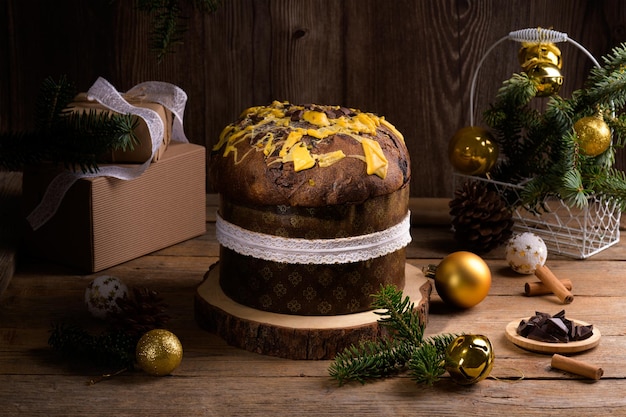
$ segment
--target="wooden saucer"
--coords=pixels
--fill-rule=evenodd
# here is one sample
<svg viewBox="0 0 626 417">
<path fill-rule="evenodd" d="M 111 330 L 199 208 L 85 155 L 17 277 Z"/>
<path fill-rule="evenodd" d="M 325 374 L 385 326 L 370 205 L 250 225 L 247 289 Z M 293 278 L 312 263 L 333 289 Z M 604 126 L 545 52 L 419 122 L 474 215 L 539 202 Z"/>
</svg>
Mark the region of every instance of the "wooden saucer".
<svg viewBox="0 0 626 417">
<path fill-rule="evenodd" d="M 381 334 L 381 329 L 378 325 L 379 316 L 372 310 L 359 313 L 328 316 L 305 316 L 274 313 L 260 310 L 239 304 L 224 294 L 219 284 L 219 262 L 212 266 L 206 274 L 203 282 L 198 286 L 195 298 L 195 319 L 201 327 L 220 336 L 229 344 L 257 353 L 293 359 L 332 359 L 336 354 L 352 344 L 357 345 L 362 340 L 373 339 Z M 406 282 L 403 291 L 404 296 L 408 296 L 413 303 L 422 321 L 427 323 L 429 300 L 432 286 L 430 282 L 417 267 L 407 264 L 405 268 Z"/>
<path fill-rule="evenodd" d="M 562 353 L 575 353 L 585 351 L 594 348 L 599 344 L 601 336 L 600 330 L 594 325 L 592 336 L 584 340 L 564 343 L 553 343 L 537 341 L 523 337 L 517 334 L 517 328 L 522 320 L 528 320 L 528 318 L 510 322 L 506 327 L 505 332 L 507 339 L 516 345 L 520 347 L 534 352 L 547 354 Z M 577 325 L 588 325 L 588 323 L 576 320 L 571 321 Z"/>
</svg>

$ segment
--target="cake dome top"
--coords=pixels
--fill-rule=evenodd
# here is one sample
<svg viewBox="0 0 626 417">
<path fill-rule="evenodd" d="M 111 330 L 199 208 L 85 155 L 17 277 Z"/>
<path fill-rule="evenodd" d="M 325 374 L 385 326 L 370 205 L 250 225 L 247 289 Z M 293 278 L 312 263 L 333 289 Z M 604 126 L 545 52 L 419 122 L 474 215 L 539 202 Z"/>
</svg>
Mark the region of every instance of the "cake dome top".
<svg viewBox="0 0 626 417">
<path fill-rule="evenodd" d="M 383 117 L 346 107 L 310 104 L 301 105 L 275 101 L 269 105 L 253 107 L 244 111 L 237 120 L 224 128 L 211 152 L 209 174 L 217 191 L 232 199 L 247 203 L 269 205 L 316 206 L 360 202 L 372 197 L 391 193 L 408 184 L 410 177 L 410 166 L 408 153 L 402 134 Z"/>
</svg>

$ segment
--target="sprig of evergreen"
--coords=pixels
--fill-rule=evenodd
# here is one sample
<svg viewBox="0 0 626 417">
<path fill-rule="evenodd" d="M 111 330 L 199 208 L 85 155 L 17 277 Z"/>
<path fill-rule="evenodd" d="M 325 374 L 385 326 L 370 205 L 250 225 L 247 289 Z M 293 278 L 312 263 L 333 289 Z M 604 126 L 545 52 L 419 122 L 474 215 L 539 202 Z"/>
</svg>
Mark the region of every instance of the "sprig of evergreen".
<svg viewBox="0 0 626 417">
<path fill-rule="evenodd" d="M 407 365 L 411 376 L 413 380 L 420 384 L 432 385 L 439 380 L 445 372 L 444 364 L 445 360 L 445 352 L 448 345 L 455 339 L 456 335 L 447 334 L 443 334 L 425 340 L 420 346 L 414 349 Z"/>
<path fill-rule="evenodd" d="M 357 381 L 363 384 L 369 380 L 387 377 L 398 373 L 404 370 L 407 362 L 411 356 L 410 346 L 403 342 L 395 339 L 385 338 L 381 338 L 375 341 L 362 341 L 357 345 L 352 345 L 348 347 L 342 352 L 338 353 L 329 367 L 329 375 L 338 381 L 340 386 L 349 381 Z"/>
<path fill-rule="evenodd" d="M 446 348 L 456 335 L 444 334 L 424 338 L 424 324 L 409 297 L 404 297 L 402 291 L 391 285 L 381 287 L 378 293 L 373 295 L 372 307 L 380 317 L 379 324 L 388 330 L 388 335 L 373 341 L 363 341 L 356 345 L 352 345 L 336 355 L 329 368 L 329 375 L 338 381 L 340 385 L 350 381 L 364 383 L 369 380 L 387 377 L 409 369 L 415 382 L 432 385 L 445 373 L 443 358 Z"/>
<path fill-rule="evenodd" d="M 175 45 L 182 44 L 185 32 L 187 31 L 186 18 L 183 14 L 182 0 L 137 0 L 137 8 L 152 15 L 153 25 L 150 36 L 151 38 L 151 48 L 157 55 L 157 62 L 161 62 L 167 54 L 172 51 Z M 193 8 L 207 14 L 215 11 L 223 0 L 186 0 L 192 4 Z"/>
<path fill-rule="evenodd" d="M 133 369 L 135 361 L 135 347 L 140 337 L 120 331 L 106 332 L 94 336 L 82 328 L 77 326 L 64 324 L 54 324 L 47 343 L 55 350 L 59 352 L 66 358 L 91 364 L 108 369 L 118 370 L 123 369 Z"/>
<path fill-rule="evenodd" d="M 586 207 L 591 196 L 616 199 L 622 210 L 626 209 L 626 183 L 624 175 L 612 167 L 615 161 L 615 149 L 626 145 L 626 116 L 620 113 L 626 102 L 626 44 L 613 48 L 612 53 L 603 58 L 604 66 L 591 70 L 584 88 L 573 92 L 571 98 L 565 99 L 557 95 L 548 98 L 543 113 L 529 106 L 537 91 L 535 82 L 524 73 L 516 74 L 504 82 L 497 94 L 495 103 L 484 112 L 484 122 L 495 131 L 496 140 L 504 157 L 490 174 L 493 179 L 514 184 L 525 182 L 521 195 L 523 204 L 532 210 L 540 210 L 545 197 L 552 195 L 562 199 L 571 206 Z M 613 132 L 613 144 L 603 153 L 594 157 L 582 155 L 579 151 L 573 126 L 580 118 L 593 115 L 599 112 Z"/>
<path fill-rule="evenodd" d="M 21 170 L 24 165 L 42 162 L 49 162 L 61 164 L 66 168 L 86 172 L 98 172 L 98 163 L 102 161 L 102 156 L 117 150 L 132 150 L 138 140 L 134 132 L 138 122 L 137 117 L 127 114 L 120 114 L 112 112 L 72 112 L 67 110 L 76 94 L 75 87 L 64 76 L 57 81 L 49 77 L 43 81 L 37 101 L 35 129 L 28 132 L 7 132 L 0 134 L 0 167 L 9 170 Z"/>
</svg>

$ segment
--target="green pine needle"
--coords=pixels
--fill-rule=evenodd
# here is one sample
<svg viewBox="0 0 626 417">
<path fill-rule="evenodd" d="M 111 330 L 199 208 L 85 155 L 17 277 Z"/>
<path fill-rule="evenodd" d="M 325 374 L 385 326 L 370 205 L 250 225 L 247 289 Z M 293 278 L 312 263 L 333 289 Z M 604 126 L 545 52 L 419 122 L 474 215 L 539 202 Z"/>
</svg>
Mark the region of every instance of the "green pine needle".
<svg viewBox="0 0 626 417">
<path fill-rule="evenodd" d="M 408 341 L 416 345 L 422 344 L 424 327 L 415 311 L 415 307 L 408 296 L 403 298 L 403 293 L 394 286 L 382 286 L 378 293 L 373 295 L 372 308 L 383 310 L 374 312 L 380 316 L 379 323 L 395 332 L 397 337 Z"/>
<path fill-rule="evenodd" d="M 172 52 L 175 46 L 183 43 L 184 35 L 188 29 L 185 23 L 187 18 L 183 15 L 183 0 L 137 0 L 136 6 L 140 10 L 148 13 L 152 15 L 152 27 L 150 35 L 150 41 L 151 49 L 157 54 L 157 62 L 161 63 L 168 53 Z M 223 0 L 186 0 L 194 8 L 206 14 L 215 12 Z"/>
<path fill-rule="evenodd" d="M 44 79 L 37 102 L 37 129 L 31 132 L 12 132 L 0 134 L 0 169 L 21 170 L 26 165 L 47 162 L 60 164 L 69 169 L 87 172 L 98 172 L 98 163 L 102 161 L 102 157 L 118 150 L 131 151 L 138 142 L 135 131 L 140 119 L 133 115 L 91 111 L 80 113 L 67 111 L 75 95 L 74 87 L 64 76 L 57 81 L 51 78 Z"/>
<path fill-rule="evenodd" d="M 397 373 L 404 369 L 406 363 L 410 355 L 410 347 L 398 340 L 382 338 L 376 341 L 361 341 L 358 346 L 352 345 L 347 348 L 342 352 L 337 354 L 334 360 L 329 367 L 329 375 L 338 381 L 340 386 L 349 381 L 358 381 L 362 384 L 369 380 L 386 377 Z"/>
<path fill-rule="evenodd" d="M 108 332 L 98 335 L 91 335 L 85 330 L 77 326 L 64 324 L 55 324 L 52 328 L 48 343 L 53 349 L 57 351 L 64 357 L 74 360 L 79 360 L 91 364 L 109 369 L 132 369 L 135 361 L 135 348 L 138 340 L 137 336 L 130 336 L 122 332 Z"/>
<path fill-rule="evenodd" d="M 419 318 L 419 314 L 410 299 L 394 286 L 381 286 L 378 293 L 373 295 L 372 308 L 382 310 L 375 313 L 380 315 L 379 324 L 389 329 L 389 336 L 381 337 L 374 341 L 362 341 L 358 346 L 352 345 L 336 355 L 328 370 L 331 377 L 338 381 L 340 386 L 352 380 L 364 383 L 370 380 L 387 377 L 406 370 L 410 368 L 414 380 L 419 383 L 434 384 L 444 372 L 442 358 L 449 343 L 454 339 L 454 335 L 438 335 L 424 340 L 424 325 Z"/>
</svg>

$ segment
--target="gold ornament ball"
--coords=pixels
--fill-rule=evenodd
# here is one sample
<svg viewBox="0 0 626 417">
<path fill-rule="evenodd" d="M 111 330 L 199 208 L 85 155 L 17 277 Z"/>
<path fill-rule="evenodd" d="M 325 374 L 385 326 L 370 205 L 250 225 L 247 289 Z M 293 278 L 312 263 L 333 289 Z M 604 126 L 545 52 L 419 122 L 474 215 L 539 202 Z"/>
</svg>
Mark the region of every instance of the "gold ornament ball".
<svg viewBox="0 0 626 417">
<path fill-rule="evenodd" d="M 574 124 L 574 128 L 577 138 L 580 150 L 584 155 L 594 157 L 599 155 L 608 149 L 611 143 L 611 130 L 601 117 L 597 116 L 588 116 L 580 119 Z"/>
<path fill-rule="evenodd" d="M 520 65 L 524 71 L 528 71 L 530 68 L 539 63 L 548 63 L 553 65 L 559 69 L 561 69 L 562 65 L 561 50 L 553 43 L 527 43 L 529 44 L 524 44 L 518 53 L 518 58 Z"/>
<path fill-rule="evenodd" d="M 183 351 L 181 342 L 174 334 L 169 331 L 162 329 L 154 329 L 144 334 L 137 343 L 136 350 L 136 360 L 140 368 L 151 375 L 160 376 L 168 375 L 178 367 L 182 361 Z"/>
<path fill-rule="evenodd" d="M 537 89 L 536 97 L 548 97 L 558 93 L 563 83 L 563 77 L 559 69 L 554 65 L 550 63 L 539 63 L 526 71 L 528 77 L 536 83 Z"/>
<path fill-rule="evenodd" d="M 492 136 L 488 131 L 482 128 L 474 126 L 469 126 L 461 129 L 456 132 L 449 143 L 448 151 L 449 159 L 454 168 L 461 173 L 467 175 L 482 175 L 488 173 L 493 167 L 498 159 L 499 149 Z"/>
<path fill-rule="evenodd" d="M 489 267 L 481 257 L 471 252 L 463 251 L 459 251 L 450 254 L 444 258 L 436 268 L 434 276 L 436 290 L 438 294 L 444 302 L 448 303 L 460 308 L 469 308 L 478 304 L 487 296 L 491 286 L 492 277 Z"/>
<path fill-rule="evenodd" d="M 488 377 L 492 370 L 495 355 L 490 341 L 486 336 L 480 335 L 461 335 L 451 342 L 448 346 L 445 353 L 445 363 L 444 367 L 454 381 L 462 385 L 468 385 L 476 383 Z"/>
</svg>

